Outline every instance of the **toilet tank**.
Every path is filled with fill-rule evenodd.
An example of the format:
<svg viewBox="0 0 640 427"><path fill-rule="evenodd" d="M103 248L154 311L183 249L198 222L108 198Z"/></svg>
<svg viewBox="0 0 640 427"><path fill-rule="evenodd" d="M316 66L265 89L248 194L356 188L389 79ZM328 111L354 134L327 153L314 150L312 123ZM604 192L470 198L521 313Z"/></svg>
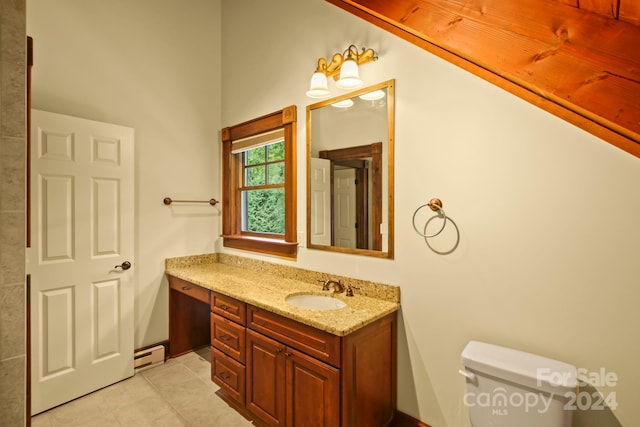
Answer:
<svg viewBox="0 0 640 427"><path fill-rule="evenodd" d="M462 361L465 368L459 372L466 377L467 388L464 398L464 403L468 408L472 427L571 427L572 411L566 407L572 394L577 392L577 370L575 366L562 362L513 349L471 340L462 352Z"/></svg>

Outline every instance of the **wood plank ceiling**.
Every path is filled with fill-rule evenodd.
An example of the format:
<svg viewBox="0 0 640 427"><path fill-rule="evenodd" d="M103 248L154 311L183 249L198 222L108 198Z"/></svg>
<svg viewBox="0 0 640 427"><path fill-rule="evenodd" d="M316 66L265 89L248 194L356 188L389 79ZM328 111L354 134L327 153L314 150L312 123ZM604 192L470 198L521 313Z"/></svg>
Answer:
<svg viewBox="0 0 640 427"><path fill-rule="evenodd" d="M557 0L560 2L574 7L593 12L612 18L616 19L636 25L640 24L640 3L636 0L578 0Z"/></svg>
<svg viewBox="0 0 640 427"><path fill-rule="evenodd" d="M590 132L640 158L640 0L426 0L326 0L439 56Z"/></svg>

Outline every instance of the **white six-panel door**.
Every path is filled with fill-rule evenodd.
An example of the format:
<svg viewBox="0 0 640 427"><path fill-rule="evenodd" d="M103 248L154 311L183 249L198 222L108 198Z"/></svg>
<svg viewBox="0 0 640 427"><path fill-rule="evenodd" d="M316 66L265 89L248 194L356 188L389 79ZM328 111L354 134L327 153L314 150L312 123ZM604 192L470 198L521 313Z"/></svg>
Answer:
<svg viewBox="0 0 640 427"><path fill-rule="evenodd" d="M356 196L355 169L349 168L347 169L336 169L334 173L334 245L346 248L356 248L357 239L356 222Z"/></svg>
<svg viewBox="0 0 640 427"><path fill-rule="evenodd" d="M38 413L133 375L133 271L121 267L125 261L134 264L134 131L130 128L35 110L32 110L31 201L32 246L27 252L27 271L31 276L31 306L32 414Z"/></svg>
<svg viewBox="0 0 640 427"><path fill-rule="evenodd" d="M321 245L331 246L331 204L330 199L331 195L330 182L330 160L326 159L311 157L310 186L311 198L311 243Z"/></svg>

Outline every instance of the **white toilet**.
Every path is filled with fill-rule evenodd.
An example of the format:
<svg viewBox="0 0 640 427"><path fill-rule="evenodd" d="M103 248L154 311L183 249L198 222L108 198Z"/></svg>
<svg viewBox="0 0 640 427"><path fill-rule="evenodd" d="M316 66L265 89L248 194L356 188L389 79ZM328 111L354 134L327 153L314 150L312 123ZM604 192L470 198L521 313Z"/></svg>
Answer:
<svg viewBox="0 0 640 427"><path fill-rule="evenodd" d="M571 402L576 402L570 397L577 393L577 369L572 365L525 352L475 341L470 341L462 352L462 359L465 369L459 372L466 377L467 391L464 396L464 403L468 408L472 427L570 427L572 420Z"/></svg>

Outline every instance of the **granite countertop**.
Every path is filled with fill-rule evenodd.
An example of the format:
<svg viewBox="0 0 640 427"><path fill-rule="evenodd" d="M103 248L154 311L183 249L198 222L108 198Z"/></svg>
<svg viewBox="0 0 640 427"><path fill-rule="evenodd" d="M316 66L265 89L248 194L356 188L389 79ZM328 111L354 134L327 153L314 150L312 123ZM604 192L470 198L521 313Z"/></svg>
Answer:
<svg viewBox="0 0 640 427"><path fill-rule="evenodd" d="M356 294L352 297L347 297L345 293L333 295L333 291L323 291L320 283L313 283L248 269L238 266L215 262L187 264L166 262L165 273L241 301L339 336L344 336L388 314L398 310L401 306L398 302L361 295ZM322 311L297 307L284 302L286 297L298 293L311 293L321 295L332 295L345 302L347 306L340 309ZM350 282L342 280L345 286Z"/></svg>

